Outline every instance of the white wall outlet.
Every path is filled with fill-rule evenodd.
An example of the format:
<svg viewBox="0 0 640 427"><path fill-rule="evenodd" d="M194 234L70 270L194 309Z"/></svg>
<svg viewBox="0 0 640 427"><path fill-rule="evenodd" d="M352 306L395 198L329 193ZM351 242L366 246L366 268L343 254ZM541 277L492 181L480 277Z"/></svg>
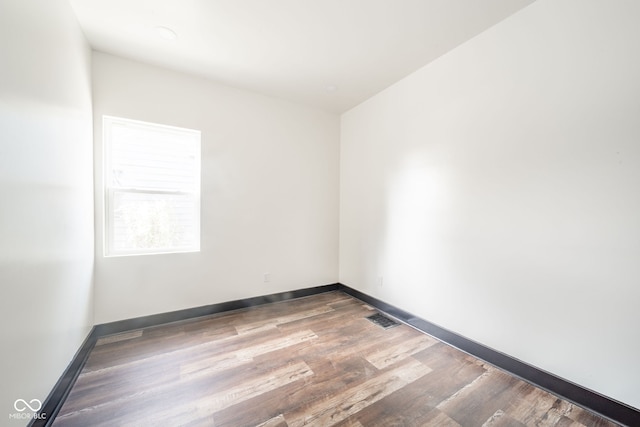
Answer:
<svg viewBox="0 0 640 427"><path fill-rule="evenodd" d="M271 280L271 274L269 273L264 273L263 276L263 282L265 283L269 283Z"/></svg>
<svg viewBox="0 0 640 427"><path fill-rule="evenodd" d="M382 287L383 285L383 276L378 276L377 279L377 283L378 287Z"/></svg>

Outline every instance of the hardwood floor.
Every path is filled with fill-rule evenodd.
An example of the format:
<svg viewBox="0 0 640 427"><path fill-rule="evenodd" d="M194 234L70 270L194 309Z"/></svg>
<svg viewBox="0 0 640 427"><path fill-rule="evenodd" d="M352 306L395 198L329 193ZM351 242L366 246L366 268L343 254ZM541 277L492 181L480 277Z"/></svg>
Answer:
<svg viewBox="0 0 640 427"><path fill-rule="evenodd" d="M370 306L341 292L330 292L313 296L105 337L98 342L53 424L57 427L72 426L261 426L266 427L323 426L478 426L491 427L514 426L615 426L611 422L505 373L405 325L385 330L364 318L376 312Z"/></svg>

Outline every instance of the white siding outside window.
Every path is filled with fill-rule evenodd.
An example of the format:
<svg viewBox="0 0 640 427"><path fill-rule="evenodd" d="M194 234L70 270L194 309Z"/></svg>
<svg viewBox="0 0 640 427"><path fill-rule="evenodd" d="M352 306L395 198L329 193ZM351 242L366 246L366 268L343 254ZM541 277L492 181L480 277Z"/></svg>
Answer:
<svg viewBox="0 0 640 427"><path fill-rule="evenodd" d="M111 117L103 116L105 205L105 256L188 252L200 251L200 131Z"/></svg>

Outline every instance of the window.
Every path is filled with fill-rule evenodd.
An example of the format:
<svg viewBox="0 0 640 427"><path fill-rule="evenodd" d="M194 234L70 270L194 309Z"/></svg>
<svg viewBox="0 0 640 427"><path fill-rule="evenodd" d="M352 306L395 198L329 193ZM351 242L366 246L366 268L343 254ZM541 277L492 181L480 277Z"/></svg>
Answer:
<svg viewBox="0 0 640 427"><path fill-rule="evenodd" d="M105 194L105 256L111 256L200 251L200 131L105 116L103 120L105 159L104 172Z"/></svg>

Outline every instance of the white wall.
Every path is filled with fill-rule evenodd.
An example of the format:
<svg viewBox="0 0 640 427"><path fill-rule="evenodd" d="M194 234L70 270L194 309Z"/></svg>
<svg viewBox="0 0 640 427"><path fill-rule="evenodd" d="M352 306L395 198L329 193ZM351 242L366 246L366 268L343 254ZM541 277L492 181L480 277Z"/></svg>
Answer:
<svg viewBox="0 0 640 427"><path fill-rule="evenodd" d="M0 374L0 424L17 426L26 423L8 418L16 399L39 399L43 401L76 352L92 325L93 220L92 128L90 78L90 52L66 0L5 0L0 6L0 336L1 343Z"/></svg>
<svg viewBox="0 0 640 427"><path fill-rule="evenodd" d="M201 253L104 258L102 232L96 235L96 324L116 320L336 282L338 273L338 230L339 120L338 116L193 77L101 53L93 53L93 74L95 137L96 224L101 227L103 222L101 117L111 115L195 129L202 131ZM263 283L263 273L271 273L271 282Z"/></svg>
<svg viewBox="0 0 640 427"><path fill-rule="evenodd" d="M340 281L461 334L640 409L640 371L637 367L640 345L640 125L640 1L540 0L342 116L341 170Z"/></svg>

